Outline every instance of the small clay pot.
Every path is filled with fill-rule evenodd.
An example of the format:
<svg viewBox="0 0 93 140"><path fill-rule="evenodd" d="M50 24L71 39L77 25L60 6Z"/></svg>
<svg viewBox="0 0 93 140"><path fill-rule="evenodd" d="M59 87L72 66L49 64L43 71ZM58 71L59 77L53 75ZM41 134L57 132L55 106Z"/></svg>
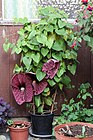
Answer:
<svg viewBox="0 0 93 140"><path fill-rule="evenodd" d="M59 129L60 129L66 126L66 125L71 126L78 125L82 125L87 126L93 128L93 124L81 122L72 122L68 123L55 126L54 129L55 136L57 140L81 140L81 138L71 137L63 135L65 134L61 134L59 133ZM93 140L93 136L88 137L82 138L82 140Z"/></svg>
<svg viewBox="0 0 93 140"><path fill-rule="evenodd" d="M30 123L25 121L15 121L14 123L15 125L18 124L24 124L27 126L25 127L17 128L15 127L15 128L12 126L9 127L10 135L11 140L28 140L28 132L30 125Z"/></svg>

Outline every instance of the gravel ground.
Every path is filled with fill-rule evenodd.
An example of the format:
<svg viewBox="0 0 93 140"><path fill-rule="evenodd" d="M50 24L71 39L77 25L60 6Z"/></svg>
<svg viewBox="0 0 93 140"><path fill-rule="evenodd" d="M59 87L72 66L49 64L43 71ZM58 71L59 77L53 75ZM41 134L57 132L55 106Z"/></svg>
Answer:
<svg viewBox="0 0 93 140"><path fill-rule="evenodd" d="M53 138L41 138L43 139L39 138L31 137L30 134L28 140L55 140L55 138L51 137ZM10 140L9 134L7 133L2 134L0 136L0 140Z"/></svg>

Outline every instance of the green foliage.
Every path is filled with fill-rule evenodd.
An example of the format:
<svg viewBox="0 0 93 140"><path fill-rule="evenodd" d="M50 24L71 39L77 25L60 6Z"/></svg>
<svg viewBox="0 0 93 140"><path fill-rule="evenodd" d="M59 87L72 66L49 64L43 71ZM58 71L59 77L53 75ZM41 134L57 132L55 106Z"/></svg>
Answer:
<svg viewBox="0 0 93 140"><path fill-rule="evenodd" d="M93 2L88 2L88 5L83 5L81 9L78 13L77 18L77 22L80 28L80 32L79 30L78 35L80 40L83 40L88 44L86 45L90 47L92 52L93 52L93 11L92 6L93 8Z"/></svg>
<svg viewBox="0 0 93 140"><path fill-rule="evenodd" d="M93 108L89 107L91 108L87 108L87 105L86 107L85 103L88 98L93 98L93 96L89 91L89 90L91 87L89 83L84 83L86 84L81 84L78 90L77 99L76 97L77 101L76 101L72 98L73 99L69 99L71 100L67 102L67 101L66 99L66 103L62 104L61 115L55 120L55 124L60 124L68 122L78 121L85 122L93 123Z"/></svg>

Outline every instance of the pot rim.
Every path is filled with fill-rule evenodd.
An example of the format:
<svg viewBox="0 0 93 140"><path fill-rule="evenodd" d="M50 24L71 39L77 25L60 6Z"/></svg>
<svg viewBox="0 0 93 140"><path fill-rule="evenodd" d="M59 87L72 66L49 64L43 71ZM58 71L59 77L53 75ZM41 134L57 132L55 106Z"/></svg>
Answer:
<svg viewBox="0 0 93 140"><path fill-rule="evenodd" d="M14 129L15 130L20 129L20 130L29 128L31 126L31 122L25 121L14 121L13 125L14 124L26 124L28 126L20 128L15 128L12 126L8 126L9 129Z"/></svg>
<svg viewBox="0 0 93 140"><path fill-rule="evenodd" d="M43 116L54 116L54 113L48 113L40 114L36 114L30 113L32 117L33 116L38 116L36 117Z"/></svg>

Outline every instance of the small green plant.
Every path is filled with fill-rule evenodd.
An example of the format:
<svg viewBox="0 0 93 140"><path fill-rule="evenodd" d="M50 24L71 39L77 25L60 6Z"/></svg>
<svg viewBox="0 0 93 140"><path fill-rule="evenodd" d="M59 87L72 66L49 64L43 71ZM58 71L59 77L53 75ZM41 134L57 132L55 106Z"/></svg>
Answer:
<svg viewBox="0 0 93 140"><path fill-rule="evenodd" d="M14 121L11 119L10 118L7 122L8 127L9 126L13 125Z"/></svg>
<svg viewBox="0 0 93 140"><path fill-rule="evenodd" d="M89 98L93 98L93 96L89 91L89 90L91 87L89 83L84 83L86 84L81 84L78 90L79 91L77 95L77 101L76 101L72 98L68 103L66 99L66 103L62 104L61 115L62 116L57 117L54 123L57 124L61 124L63 123L76 121L87 122L93 123L93 110L92 106L91 108L88 108L85 104L86 100Z"/></svg>

